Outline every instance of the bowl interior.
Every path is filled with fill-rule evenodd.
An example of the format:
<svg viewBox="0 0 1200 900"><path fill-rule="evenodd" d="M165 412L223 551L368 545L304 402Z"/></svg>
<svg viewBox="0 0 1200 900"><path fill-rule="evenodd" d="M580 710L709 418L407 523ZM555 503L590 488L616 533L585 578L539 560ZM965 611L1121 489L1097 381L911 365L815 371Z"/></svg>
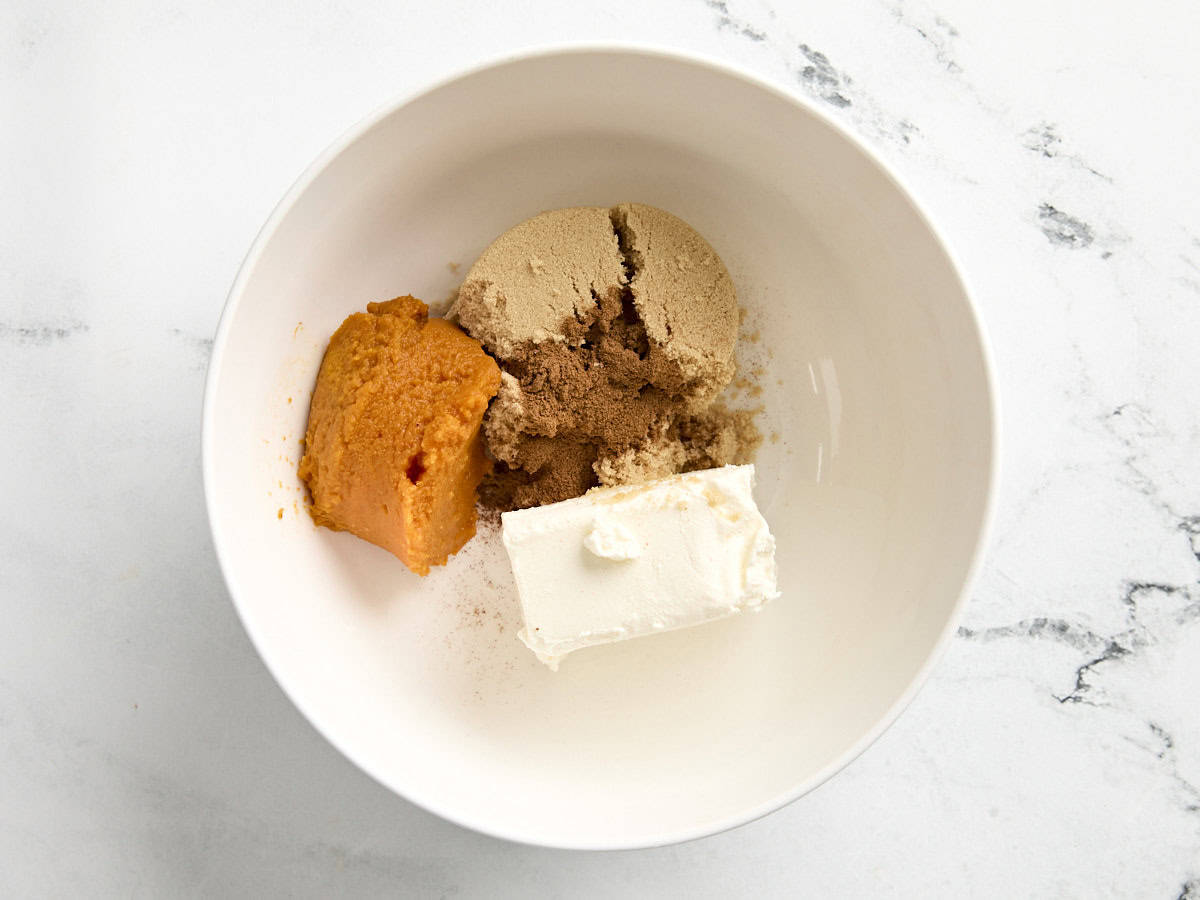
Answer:
<svg viewBox="0 0 1200 900"><path fill-rule="evenodd" d="M471 827L516 839L559 846L639 846L701 835L765 812L815 784L845 762L890 720L940 644L970 573L986 515L992 460L992 405L980 336L959 278L922 217L884 171L826 121L781 94L706 64L649 53L590 51L530 57L481 70L428 92L365 127L297 186L252 250L217 336L206 408L205 467L211 520L224 571L245 624L275 676L316 727L365 770L413 801ZM575 654L553 674L517 641L520 614L498 532L486 528L445 568L419 579L381 549L311 525L295 473L311 390L327 338L344 317L368 302L410 292L433 303L446 299L477 254L505 228L546 208L625 201L649 202L682 216L710 240L730 269L745 309L740 369L762 392L742 391L741 402L762 405L757 498L777 538L782 597L759 614Z"/></svg>

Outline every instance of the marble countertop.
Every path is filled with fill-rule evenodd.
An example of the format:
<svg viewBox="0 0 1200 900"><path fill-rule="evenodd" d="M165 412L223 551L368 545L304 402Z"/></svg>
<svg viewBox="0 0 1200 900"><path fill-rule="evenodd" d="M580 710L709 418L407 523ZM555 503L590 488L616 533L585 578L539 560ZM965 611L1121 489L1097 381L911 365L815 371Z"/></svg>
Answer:
<svg viewBox="0 0 1200 900"><path fill-rule="evenodd" d="M1200 253L1198 8L1193 4L856 0L848 4L707 0L437 4L418 13L402 3L17 3L0 10L0 150L0 391L4 433L0 576L0 894L7 896L896 896L1200 898ZM737 63L820 104L879 150L913 185L960 254L993 341L1003 405L1003 484L992 547L956 641L911 709L861 758L815 793L748 827L678 847L618 854L565 853L510 845L459 829L387 793L341 757L301 717L264 670L234 615L209 542L198 468L200 401L210 339L240 259L278 197L328 141L387 100L490 55L565 40L633 40L683 48Z"/></svg>

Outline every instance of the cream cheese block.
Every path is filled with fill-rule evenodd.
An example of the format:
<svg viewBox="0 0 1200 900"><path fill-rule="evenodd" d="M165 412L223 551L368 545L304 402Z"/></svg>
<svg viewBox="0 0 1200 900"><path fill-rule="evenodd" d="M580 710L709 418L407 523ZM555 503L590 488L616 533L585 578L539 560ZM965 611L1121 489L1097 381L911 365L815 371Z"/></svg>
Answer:
<svg viewBox="0 0 1200 900"><path fill-rule="evenodd" d="M525 622L519 638L554 670L565 655L582 648L697 625L759 607L777 596L774 538L753 500L754 466L742 465L697 471L636 485L593 489L579 498L502 514L502 539L509 556Z"/></svg>

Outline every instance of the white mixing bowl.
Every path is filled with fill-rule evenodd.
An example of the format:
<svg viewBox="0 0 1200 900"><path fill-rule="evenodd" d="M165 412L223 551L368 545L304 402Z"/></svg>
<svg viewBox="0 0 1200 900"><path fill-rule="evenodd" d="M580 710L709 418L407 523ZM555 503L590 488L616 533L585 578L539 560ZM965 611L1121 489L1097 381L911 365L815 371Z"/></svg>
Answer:
<svg viewBox="0 0 1200 900"><path fill-rule="evenodd" d="M686 840L743 823L802 795L851 760L889 725L916 691L952 632L978 562L995 486L996 412L982 330L948 250L912 199L870 151L809 105L762 82L710 62L642 48L576 48L524 55L469 72L389 108L357 127L317 160L281 202L248 254L219 325L208 378L202 441L206 498L220 564L244 624L275 678L317 729L361 768L410 801L473 829L523 842L577 848L637 847ZM761 388L763 446L758 457L758 502L777 539L781 596L761 613L577 653L553 674L519 643L514 589L497 533L486 529L446 566L421 579L370 543L312 526L296 474L309 396L328 337L347 314L402 293L440 302L485 245L510 226L546 208L628 201L657 205L682 217L707 237L727 264L746 310L741 366Z"/></svg>

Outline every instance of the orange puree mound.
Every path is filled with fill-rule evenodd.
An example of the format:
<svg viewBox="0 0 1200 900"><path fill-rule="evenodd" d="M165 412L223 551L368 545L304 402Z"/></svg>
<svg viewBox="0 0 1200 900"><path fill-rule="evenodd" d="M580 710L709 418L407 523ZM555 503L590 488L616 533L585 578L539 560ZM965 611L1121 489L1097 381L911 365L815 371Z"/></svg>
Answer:
<svg viewBox="0 0 1200 900"><path fill-rule="evenodd" d="M347 530L392 552L417 574L426 575L431 565L442 565L475 534L476 489L489 467L480 435L481 418L499 386L500 374L496 363L484 353L479 342L445 320L429 320L427 305L409 295L385 302L368 304L367 312L350 315L331 338L319 372L310 407L305 449L298 473L311 492L311 513L315 523L337 530Z"/></svg>

